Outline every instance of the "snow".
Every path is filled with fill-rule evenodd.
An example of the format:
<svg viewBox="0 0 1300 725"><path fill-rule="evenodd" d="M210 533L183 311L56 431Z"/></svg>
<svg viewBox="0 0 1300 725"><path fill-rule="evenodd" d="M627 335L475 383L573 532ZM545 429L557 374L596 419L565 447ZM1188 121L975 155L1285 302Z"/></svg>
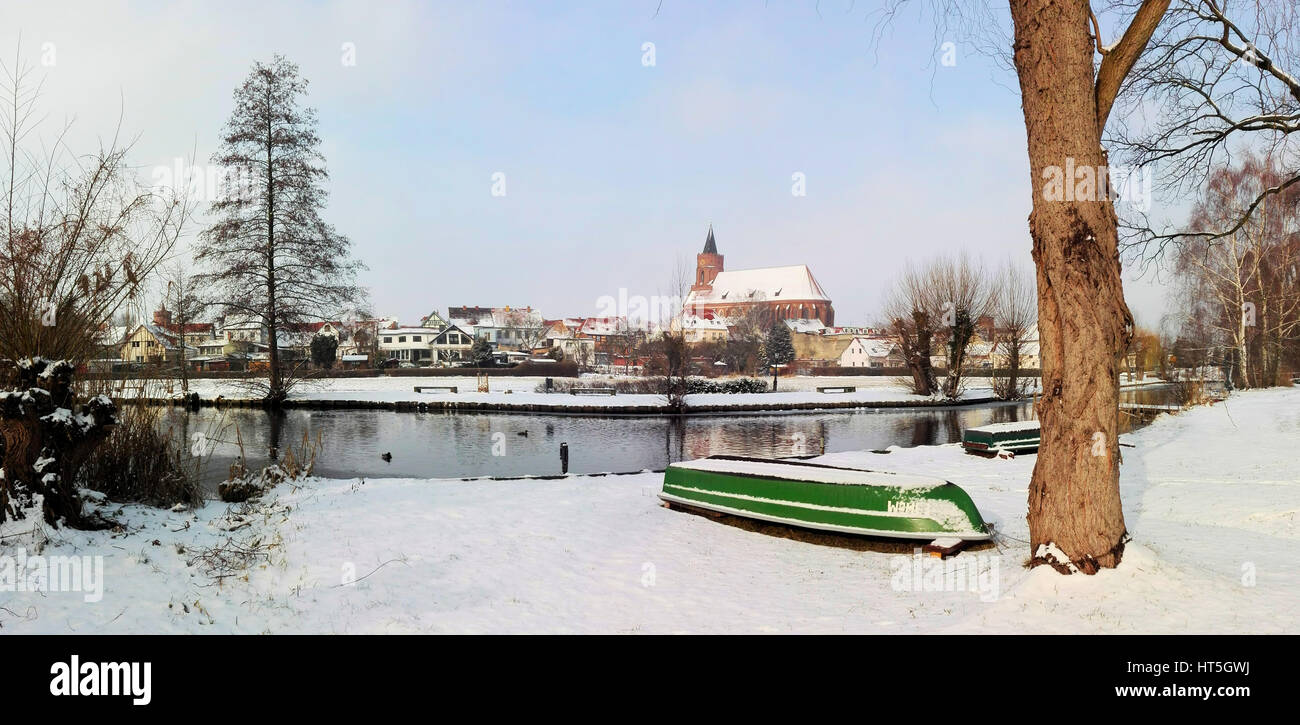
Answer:
<svg viewBox="0 0 1300 725"><path fill-rule="evenodd" d="M989 424L972 429L990 433L1019 432L1033 430L1039 430L1041 423L1035 419L1031 421L1025 421Z"/></svg>
<svg viewBox="0 0 1300 725"><path fill-rule="evenodd" d="M830 301L806 265L789 266L761 268L720 272L713 281L709 289L700 291L693 290L688 294L685 305L688 309L696 305L743 302L756 299L774 302Z"/></svg>
<svg viewBox="0 0 1300 725"><path fill-rule="evenodd" d="M945 481L941 479L888 472L880 472L855 469L832 468L802 465L791 463L774 463L757 460L741 460L717 458L707 458L675 464L674 467L700 471L757 475L778 479L852 485L887 486L901 488L932 488L945 485Z"/></svg>
<svg viewBox="0 0 1300 725"><path fill-rule="evenodd" d="M477 393L477 380L472 376L384 377L331 378L307 382L291 391L290 398L297 400L337 400L379 402L428 402L440 400L497 404L627 408L666 405L664 395L619 393L613 396L575 396L562 393L534 393L546 378L539 376L489 376L490 393ZM729 394L720 393L686 395L687 406L744 406L822 403L926 402L939 399L908 393L894 378L882 376L795 376L779 378L778 392ZM196 379L190 381L190 390L205 399L250 397L247 386L232 380ZM967 400L993 397L989 378L969 378L969 388L960 396ZM142 394L148 397L164 397L169 393L164 385L154 383L142 392L131 389L123 390L124 395ZM456 386L460 392L414 393L414 386ZM858 389L850 393L828 394L817 392L817 386L852 386ZM584 377L582 382L597 385L612 378L605 376ZM180 390L178 381L171 388Z"/></svg>
<svg viewBox="0 0 1300 725"><path fill-rule="evenodd" d="M246 508L211 502L193 511L110 505L125 530L92 532L45 529L37 516L0 526L0 560L21 548L49 555L103 556L103 598L90 604L77 592L18 593L0 588L0 632L11 633L511 632L664 633L860 632L865 633L1300 633L1300 525L1300 469L1293 454L1300 429L1300 388L1236 393L1226 402L1166 417L1124 438L1121 488L1127 527L1133 537L1118 568L1090 576L1062 576L1046 566L1027 571L1026 496L1035 456L1000 461L967 456L955 445L830 454L817 462L898 471L950 480L965 489L1000 534L996 547L970 549L942 563L979 572L980 589L947 586L936 559L913 557L913 544L872 543L849 548L777 527L741 526L659 507L660 473L521 481L325 480L281 484L261 503ZM265 552L238 576L215 579L209 549L230 540Z"/></svg>

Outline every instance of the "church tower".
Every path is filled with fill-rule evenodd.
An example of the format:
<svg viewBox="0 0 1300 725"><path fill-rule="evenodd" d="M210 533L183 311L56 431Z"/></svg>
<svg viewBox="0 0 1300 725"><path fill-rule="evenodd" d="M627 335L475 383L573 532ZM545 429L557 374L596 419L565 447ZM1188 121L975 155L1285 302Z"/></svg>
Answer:
<svg viewBox="0 0 1300 725"><path fill-rule="evenodd" d="M694 292L706 291L710 289L714 280L723 271L723 255L718 253L713 230L710 223L703 252L697 255L697 269L695 282L691 289Z"/></svg>

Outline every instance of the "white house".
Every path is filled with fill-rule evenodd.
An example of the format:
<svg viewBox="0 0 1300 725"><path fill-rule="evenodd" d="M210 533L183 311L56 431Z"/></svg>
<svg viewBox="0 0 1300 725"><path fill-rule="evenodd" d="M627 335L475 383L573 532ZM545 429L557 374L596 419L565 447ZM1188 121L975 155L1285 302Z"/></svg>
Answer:
<svg viewBox="0 0 1300 725"><path fill-rule="evenodd" d="M428 365L434 361L433 343L440 331L432 328L416 327L399 327L392 329L379 330L379 344L380 358L384 360L394 359L403 362L408 362L418 365Z"/></svg>
<svg viewBox="0 0 1300 725"><path fill-rule="evenodd" d="M683 316L680 321L680 328L687 343L724 342L728 339L728 325L726 319L711 319L694 316ZM678 326L675 319L674 326Z"/></svg>
<svg viewBox="0 0 1300 725"><path fill-rule="evenodd" d="M839 357L838 365L842 367L853 367L880 368L902 364L902 359L897 345L887 340L855 336Z"/></svg>

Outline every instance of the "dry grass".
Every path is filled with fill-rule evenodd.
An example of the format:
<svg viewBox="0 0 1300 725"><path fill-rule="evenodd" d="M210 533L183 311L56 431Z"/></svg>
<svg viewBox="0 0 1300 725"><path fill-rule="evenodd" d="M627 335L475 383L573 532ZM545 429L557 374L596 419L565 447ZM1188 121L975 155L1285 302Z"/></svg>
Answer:
<svg viewBox="0 0 1300 725"><path fill-rule="evenodd" d="M202 499L198 469L201 459L189 460L183 453L189 441L181 440L171 428L163 430L160 425L161 409L138 402L119 403L118 421L107 440L92 452L78 473L78 486L104 493L113 501L143 503L158 506L170 506L180 503L190 506L199 504Z"/></svg>

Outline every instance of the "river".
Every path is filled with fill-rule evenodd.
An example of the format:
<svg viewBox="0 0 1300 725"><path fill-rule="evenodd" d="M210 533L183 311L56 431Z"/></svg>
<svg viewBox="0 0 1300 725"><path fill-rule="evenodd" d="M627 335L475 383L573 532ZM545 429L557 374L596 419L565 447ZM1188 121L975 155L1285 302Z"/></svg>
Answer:
<svg viewBox="0 0 1300 725"><path fill-rule="evenodd" d="M194 412L167 408L160 423L190 443L192 452L202 452L201 477L206 491L212 493L238 457L240 439L250 468L261 467L291 448L300 449L304 436L321 441L314 466L316 475L341 478L366 477L452 478L456 477L550 475L561 473L560 446L567 443L570 473L592 473L660 469L670 462L719 454L773 457L959 442L964 428L1032 418L1029 402L945 408L909 409L861 409L794 414L732 414L668 417L399 412L374 410L291 410L273 414L261 410L204 408ZM1125 394L1126 401L1159 402L1162 391L1146 389Z"/></svg>

